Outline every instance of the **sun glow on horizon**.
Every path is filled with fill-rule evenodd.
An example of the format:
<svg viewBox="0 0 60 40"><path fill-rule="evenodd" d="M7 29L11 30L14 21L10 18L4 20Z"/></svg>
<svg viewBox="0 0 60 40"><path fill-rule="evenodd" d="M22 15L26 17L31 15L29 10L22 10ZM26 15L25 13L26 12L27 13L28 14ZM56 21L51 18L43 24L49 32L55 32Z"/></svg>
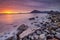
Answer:
<svg viewBox="0 0 60 40"><path fill-rule="evenodd" d="M21 12L17 12L14 10L15 11L11 10L4 10L0 13L12 14L13 13L19 13Z"/></svg>
<svg viewBox="0 0 60 40"><path fill-rule="evenodd" d="M11 9L4 9L0 11L0 13L10 14L17 13L27 13L31 11L27 10L23 10Z"/></svg>

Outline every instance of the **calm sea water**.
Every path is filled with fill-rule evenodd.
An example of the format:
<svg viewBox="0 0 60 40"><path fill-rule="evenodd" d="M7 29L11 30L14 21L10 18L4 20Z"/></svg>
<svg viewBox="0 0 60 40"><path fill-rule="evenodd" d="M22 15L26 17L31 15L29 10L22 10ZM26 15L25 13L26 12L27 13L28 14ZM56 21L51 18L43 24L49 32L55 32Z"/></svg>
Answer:
<svg viewBox="0 0 60 40"><path fill-rule="evenodd" d="M39 17L43 17L43 19L46 15L47 16L49 15L45 13L41 14L43 13L33 14L28 14L30 13L26 14L8 14L4 15L6 14L0 15L0 33L8 31L14 30L17 25L20 25L24 23L28 24L29 22L28 23L28 18L39 16Z"/></svg>

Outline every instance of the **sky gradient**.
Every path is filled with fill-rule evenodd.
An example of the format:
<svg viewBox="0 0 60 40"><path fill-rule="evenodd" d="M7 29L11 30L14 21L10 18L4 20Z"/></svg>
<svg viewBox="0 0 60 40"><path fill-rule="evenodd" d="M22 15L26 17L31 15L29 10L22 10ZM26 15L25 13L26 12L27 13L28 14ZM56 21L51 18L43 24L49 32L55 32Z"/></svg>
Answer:
<svg viewBox="0 0 60 40"><path fill-rule="evenodd" d="M42 10L40 11L44 10L42 11L49 10L55 10L60 11L60 0L0 0L0 13L3 12L7 11L16 12L22 12L22 13L31 11L35 9L38 10Z"/></svg>

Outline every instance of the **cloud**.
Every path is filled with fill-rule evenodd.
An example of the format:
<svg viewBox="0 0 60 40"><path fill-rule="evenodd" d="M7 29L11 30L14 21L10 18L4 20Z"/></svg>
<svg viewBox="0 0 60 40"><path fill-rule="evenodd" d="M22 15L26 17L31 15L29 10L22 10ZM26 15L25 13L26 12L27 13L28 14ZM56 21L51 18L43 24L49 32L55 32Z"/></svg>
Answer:
<svg viewBox="0 0 60 40"><path fill-rule="evenodd" d="M59 11L60 7L60 0L0 0L0 9L7 8L20 9L24 10L25 9L32 9L30 10L37 9L44 9L42 10L47 9L55 9L53 10L58 9Z"/></svg>

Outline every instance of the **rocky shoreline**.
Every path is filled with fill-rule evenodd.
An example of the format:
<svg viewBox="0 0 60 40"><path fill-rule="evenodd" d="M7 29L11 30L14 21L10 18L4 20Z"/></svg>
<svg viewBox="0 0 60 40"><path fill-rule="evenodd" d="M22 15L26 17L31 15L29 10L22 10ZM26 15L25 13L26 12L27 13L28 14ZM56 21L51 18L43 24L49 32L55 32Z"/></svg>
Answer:
<svg viewBox="0 0 60 40"><path fill-rule="evenodd" d="M34 26L35 27L29 28L29 26L25 24L22 24L15 30L16 31L11 34L12 36L9 37L5 36L5 39L1 37L3 36L0 36L1 39L0 40L55 40L60 40L60 14L55 13L57 14L52 13L54 14L49 14L48 18L46 15L46 18L39 18L39 16L37 16L27 19L32 22L30 24ZM42 22L39 20L42 19ZM47 19L49 21L44 20ZM10 34L9 32L8 34ZM35 21L36 20L38 21Z"/></svg>
<svg viewBox="0 0 60 40"><path fill-rule="evenodd" d="M48 18L50 22L44 22L44 21L39 24L37 24L38 22L31 23L31 24L35 24L35 26L40 27L39 29L38 29L34 32L28 35L21 39L24 40L60 40L60 17L59 19L60 15L60 14L49 14L49 17ZM36 20L33 18L28 19L31 21L32 20ZM40 17L35 17L38 18ZM41 23L41 27L40 25Z"/></svg>

